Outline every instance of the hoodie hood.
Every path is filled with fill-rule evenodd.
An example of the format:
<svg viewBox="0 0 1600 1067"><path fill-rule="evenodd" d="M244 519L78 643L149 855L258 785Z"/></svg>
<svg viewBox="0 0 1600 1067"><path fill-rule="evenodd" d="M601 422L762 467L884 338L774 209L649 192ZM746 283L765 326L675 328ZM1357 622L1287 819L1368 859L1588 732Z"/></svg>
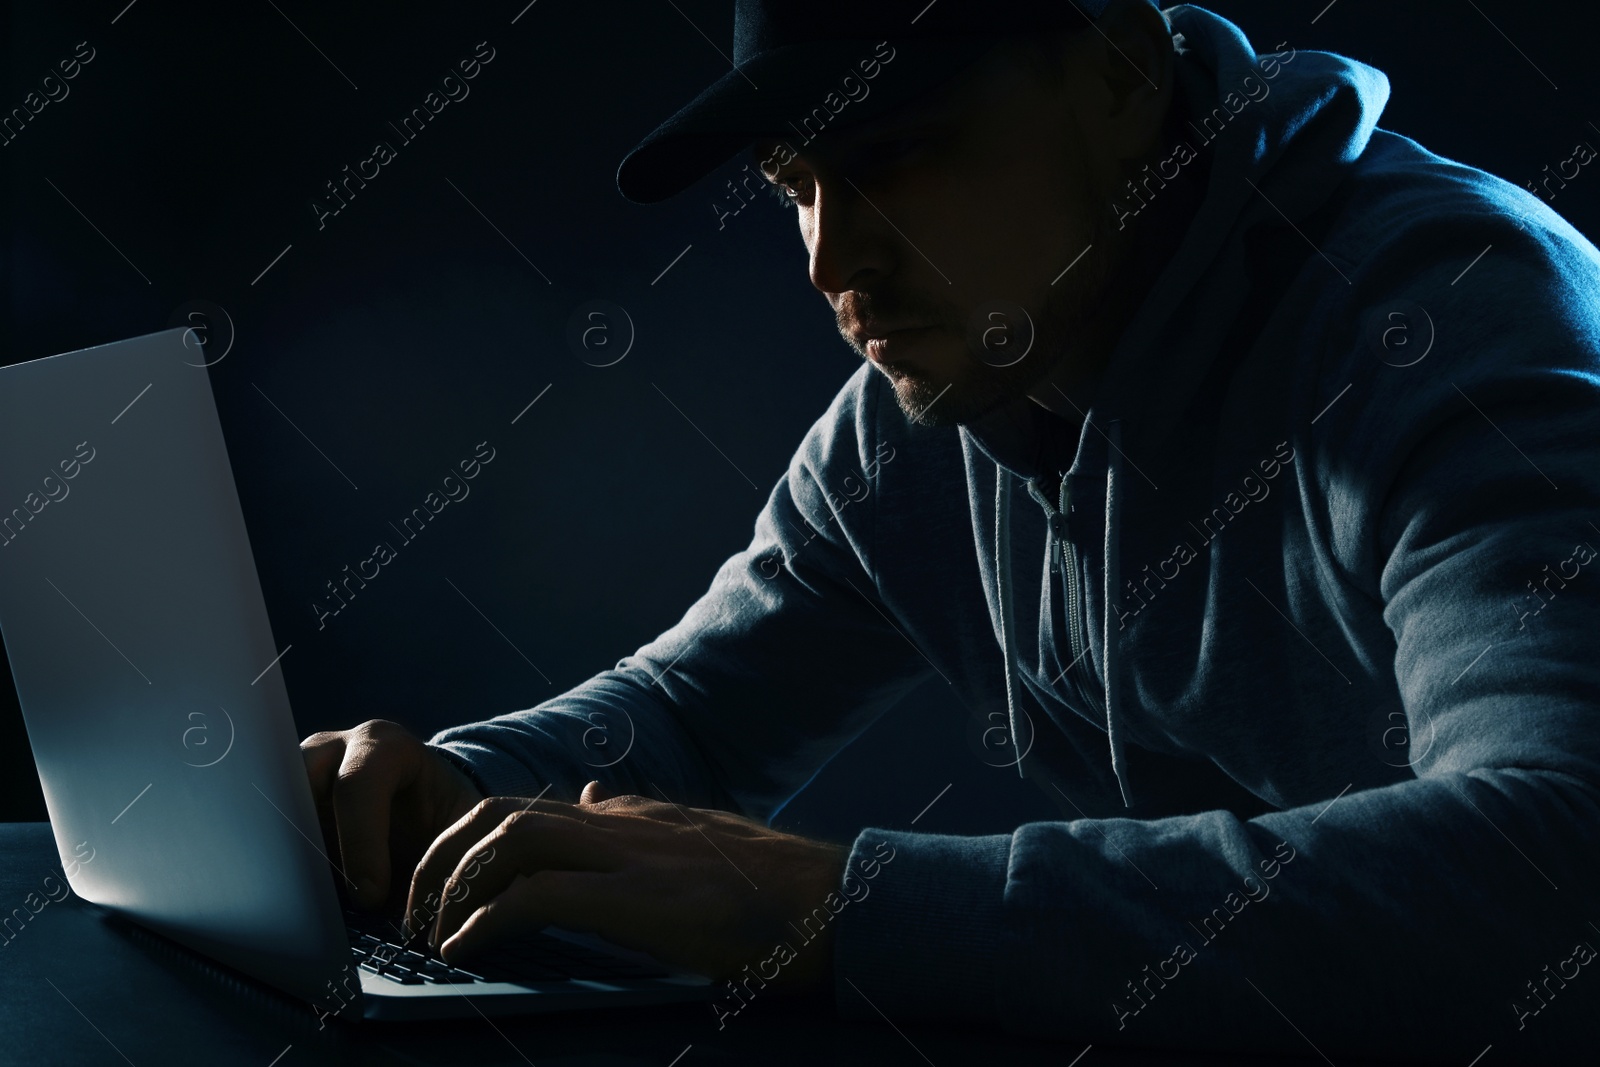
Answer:
<svg viewBox="0 0 1600 1067"><path fill-rule="evenodd" d="M960 429L964 447L995 464L992 608L1005 664L1008 720L1020 774L1025 750L1017 731L1018 644L1011 560L1011 505L1015 479L1021 478L1046 515L1049 568L1059 576L1061 613L1047 603L1058 583L1046 578L1039 641L1059 640L1044 622L1059 615L1067 629L1067 690L1102 716L1113 771L1127 807L1133 803L1123 752L1125 715L1116 611L1119 590L1121 521L1129 491L1160 490L1144 476L1127 477L1128 456L1157 455L1224 348L1251 288L1247 245L1259 227L1293 224L1316 255L1308 229L1367 145L1390 93L1384 73L1344 56L1288 48L1260 55L1237 25L1203 8L1183 4L1163 11L1174 34L1177 76L1191 117L1164 156L1181 166L1207 156L1210 174L1204 195L1182 240L1116 344L1080 427L1023 398ZM1082 614L1095 568L1103 607L1100 646L1091 650ZM1121 217L1144 204L1130 180L1127 204L1111 206ZM1047 500L1040 485L1062 474L1058 501Z"/></svg>

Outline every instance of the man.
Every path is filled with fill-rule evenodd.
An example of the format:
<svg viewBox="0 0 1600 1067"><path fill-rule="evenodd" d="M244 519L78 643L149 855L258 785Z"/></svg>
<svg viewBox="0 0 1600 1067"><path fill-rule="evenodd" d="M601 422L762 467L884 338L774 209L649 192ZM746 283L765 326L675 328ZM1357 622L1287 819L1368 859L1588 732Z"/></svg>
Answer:
<svg viewBox="0 0 1600 1067"><path fill-rule="evenodd" d="M741 149L795 210L811 269L846 338L867 360L808 433L739 552L677 625L608 671L535 708L443 731L425 745L384 721L306 740L307 766L362 904L378 906L411 875L406 905L450 958L546 922L579 926L729 981L722 1024L769 985L834 990L840 1012L863 1017L962 1019L1078 1041L1472 1060L1492 1045L1501 1062L1572 1047L1600 985L1582 974L1595 955L1600 686L1600 252L1532 195L1377 127L1388 80L1355 60L1284 47L1260 54L1233 24L1192 5L1159 12L1145 0L881 4L738 0L734 69L645 140L618 170L623 193L645 202L675 194ZM948 681L1015 766L1078 816L976 839L865 829L848 849L771 831L764 822L875 717L930 675Z"/></svg>

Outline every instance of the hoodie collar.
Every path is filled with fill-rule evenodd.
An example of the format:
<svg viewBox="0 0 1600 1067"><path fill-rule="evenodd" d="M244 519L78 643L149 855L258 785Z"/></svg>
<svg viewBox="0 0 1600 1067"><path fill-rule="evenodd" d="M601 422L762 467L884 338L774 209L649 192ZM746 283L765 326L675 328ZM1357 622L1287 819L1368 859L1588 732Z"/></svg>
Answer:
<svg viewBox="0 0 1600 1067"><path fill-rule="evenodd" d="M1024 395L961 427L962 431L979 451L993 462L1026 480L1035 477L1045 481L1068 470L1073 464L1081 434L1081 424L1076 420L1069 420L1050 411Z"/></svg>

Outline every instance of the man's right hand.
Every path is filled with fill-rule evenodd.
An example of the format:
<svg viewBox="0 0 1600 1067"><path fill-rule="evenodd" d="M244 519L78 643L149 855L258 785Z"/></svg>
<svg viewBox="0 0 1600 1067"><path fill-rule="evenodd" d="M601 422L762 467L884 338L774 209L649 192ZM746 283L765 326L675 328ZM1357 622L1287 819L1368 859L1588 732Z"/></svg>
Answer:
<svg viewBox="0 0 1600 1067"><path fill-rule="evenodd" d="M416 866L435 838L472 810L484 796L463 773L396 723L374 718L350 730L315 733L300 743L324 834L356 906L372 911L383 909L396 885L402 901Z"/></svg>

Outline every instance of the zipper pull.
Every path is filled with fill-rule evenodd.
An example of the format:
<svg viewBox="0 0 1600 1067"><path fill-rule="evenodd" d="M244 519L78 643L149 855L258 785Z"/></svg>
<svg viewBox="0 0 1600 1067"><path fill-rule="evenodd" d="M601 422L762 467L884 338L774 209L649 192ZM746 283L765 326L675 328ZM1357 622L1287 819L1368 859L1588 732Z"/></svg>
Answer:
<svg viewBox="0 0 1600 1067"><path fill-rule="evenodd" d="M1052 539L1053 554L1052 571L1058 567L1064 567L1066 562L1065 557L1066 524L1064 514L1057 512L1049 515L1048 524Z"/></svg>

